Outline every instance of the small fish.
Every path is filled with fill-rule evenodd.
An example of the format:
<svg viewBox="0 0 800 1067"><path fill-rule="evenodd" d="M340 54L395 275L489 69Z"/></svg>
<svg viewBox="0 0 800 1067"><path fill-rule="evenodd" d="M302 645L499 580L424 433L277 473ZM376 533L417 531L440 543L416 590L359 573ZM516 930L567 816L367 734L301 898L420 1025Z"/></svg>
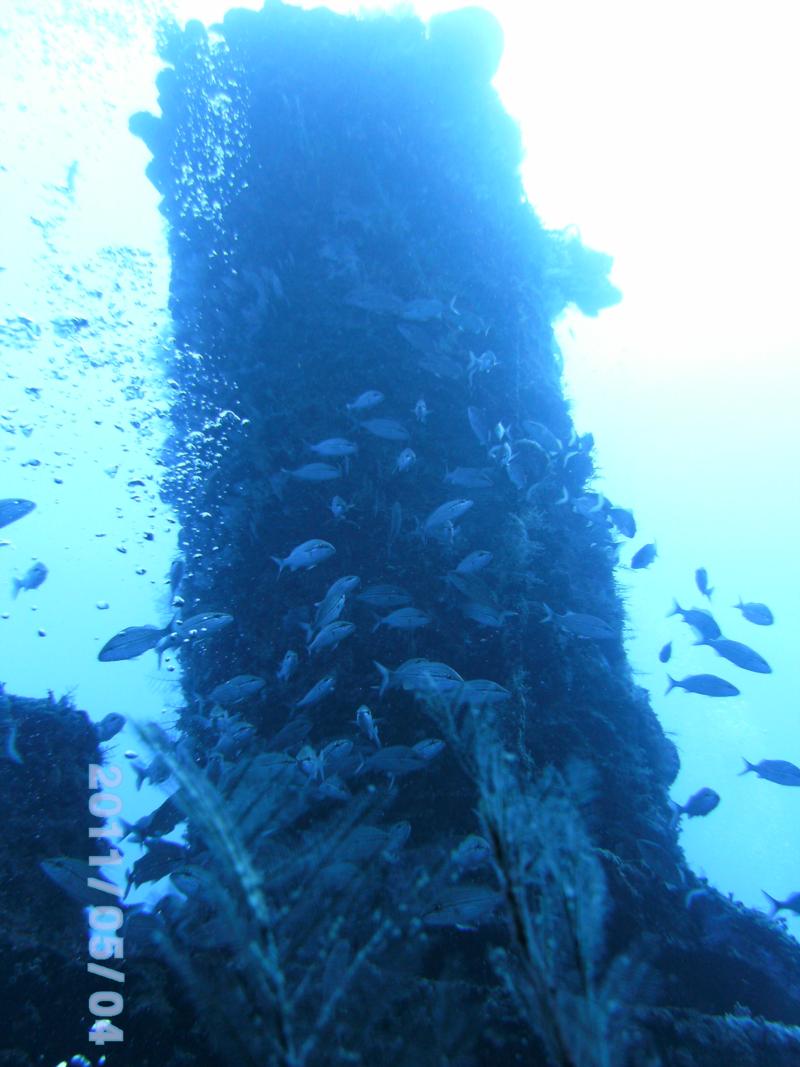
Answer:
<svg viewBox="0 0 800 1067"><path fill-rule="evenodd" d="M381 676L380 697L388 688L398 688L417 693L445 693L453 691L463 684L463 679L454 669L443 663L418 658L406 661L393 671L376 661L373 661Z"/></svg>
<svg viewBox="0 0 800 1067"><path fill-rule="evenodd" d="M243 674L235 676L227 681L215 687L209 694L211 700L224 707L231 706L256 694L262 690L266 684L263 678L256 676Z"/></svg>
<svg viewBox="0 0 800 1067"><path fill-rule="evenodd" d="M658 656L660 663L666 663L670 660L672 652L672 642L670 641L663 645L659 652Z"/></svg>
<svg viewBox="0 0 800 1067"><path fill-rule="evenodd" d="M284 471L284 473L298 480L310 482L321 482L341 478L342 473L339 467L321 462L317 462L304 465L294 470L288 471Z"/></svg>
<svg viewBox="0 0 800 1067"><path fill-rule="evenodd" d="M102 662L121 661L135 658L147 651L156 647L161 640L170 633L172 626L171 622L166 628L149 625L128 627L119 632L107 641L98 654L98 660Z"/></svg>
<svg viewBox="0 0 800 1067"><path fill-rule="evenodd" d="M399 454L396 460L393 473L403 473L411 469L416 461L416 453L410 448L404 448Z"/></svg>
<svg viewBox="0 0 800 1067"><path fill-rule="evenodd" d="M298 701L294 705L295 708L304 708L313 706L320 702L334 691L336 682L335 675L327 675L319 681Z"/></svg>
<svg viewBox="0 0 800 1067"><path fill-rule="evenodd" d="M753 771L761 778L780 785L796 787L800 785L800 768L790 762L781 760L763 760L755 765L744 758L745 767L740 776Z"/></svg>
<svg viewBox="0 0 800 1067"><path fill-rule="evenodd" d="M423 525L423 532L431 533L444 526L452 524L474 505L474 500L457 499L445 502L428 515Z"/></svg>
<svg viewBox="0 0 800 1067"><path fill-rule="evenodd" d="M493 554L486 550L477 550L470 553L461 560L455 569L455 573L462 575L467 575L474 574L482 570L492 562Z"/></svg>
<svg viewBox="0 0 800 1067"><path fill-rule="evenodd" d="M625 537L632 538L636 535L636 526L635 519L632 512L627 509L612 506L608 510L608 515L615 526Z"/></svg>
<svg viewBox="0 0 800 1067"><path fill-rule="evenodd" d="M286 566L292 571L300 569L311 569L328 559L336 553L336 549L329 542L318 539L311 539L295 547L286 558L282 559L272 556L272 560L278 565L278 578Z"/></svg>
<svg viewBox="0 0 800 1067"><path fill-rule="evenodd" d="M740 691L733 685L724 679L714 675L706 674L688 676L679 681L667 675L669 684L666 693L671 692L673 688L683 688L686 692L715 697L731 697L739 695Z"/></svg>
<svg viewBox="0 0 800 1067"><path fill-rule="evenodd" d="M501 629L505 624L507 618L517 616L517 612L499 609L487 604L474 601L469 601L461 605L461 610L465 617L470 619L480 625L488 628Z"/></svg>
<svg viewBox="0 0 800 1067"><path fill-rule="evenodd" d="M638 549L631 559L630 564L630 569L643 569L651 565L657 557L656 543L648 543Z"/></svg>
<svg viewBox="0 0 800 1067"><path fill-rule="evenodd" d="M233 623L234 619L232 615L222 612L209 611L199 613L185 620L178 620L168 628L168 631L155 646L158 656L159 666L163 653L170 648L177 648L209 637Z"/></svg>
<svg viewBox="0 0 800 1067"><path fill-rule="evenodd" d="M341 496L335 495L329 504L329 508L336 522L343 521L353 522L347 519L347 513L355 506L352 504L348 504Z"/></svg>
<svg viewBox="0 0 800 1067"><path fill-rule="evenodd" d="M705 567L696 568L695 575L695 581L699 592L703 595L710 601L714 590L708 586L708 574Z"/></svg>
<svg viewBox="0 0 800 1067"><path fill-rule="evenodd" d="M48 569L44 563L37 560L28 570L22 578L13 578L12 597L16 598L21 590L34 590L42 585L48 575Z"/></svg>
<svg viewBox="0 0 800 1067"><path fill-rule="evenodd" d="M375 436L390 441L407 441L410 435L404 426L396 420L388 418L381 418L362 421L358 425Z"/></svg>
<svg viewBox="0 0 800 1067"><path fill-rule="evenodd" d="M397 745L380 749L368 757L364 765L365 770L388 774L393 777L419 771L425 768L427 763L424 757L408 746Z"/></svg>
<svg viewBox="0 0 800 1067"><path fill-rule="evenodd" d="M560 615L554 612L547 604L543 604L546 612L545 622L553 622L561 629L578 637L589 639L606 640L617 638L618 634L614 628L603 620L592 615L569 611Z"/></svg>
<svg viewBox="0 0 800 1067"><path fill-rule="evenodd" d="M157 839L146 844L147 852L134 863L129 874L124 896L126 896L132 887L159 880L185 864L189 855L189 849L185 846L176 842Z"/></svg>
<svg viewBox="0 0 800 1067"><path fill-rule="evenodd" d="M431 413L424 398L420 398L416 403L412 412L418 422L424 424Z"/></svg>
<svg viewBox="0 0 800 1067"><path fill-rule="evenodd" d="M177 595L179 589L185 573L185 565L184 560L180 558L176 558L171 564L169 574L169 580L171 596Z"/></svg>
<svg viewBox="0 0 800 1067"><path fill-rule="evenodd" d="M136 790L140 790L144 781L149 780L152 785L162 784L170 777L171 769L166 759L161 753L157 753L149 764L144 764L141 760L135 759L131 763L136 775Z"/></svg>
<svg viewBox="0 0 800 1067"><path fill-rule="evenodd" d="M474 679L463 683L455 692L455 700L457 705L478 708L495 705L511 698L511 693L498 683L487 679Z"/></svg>
<svg viewBox="0 0 800 1067"><path fill-rule="evenodd" d="M470 405L467 410L468 421L479 444L487 447L491 439L491 431L485 413L480 409Z"/></svg>
<svg viewBox="0 0 800 1067"><path fill-rule="evenodd" d="M469 352L469 362L467 370L468 378L470 386L473 387L473 381L475 373L487 373L500 364L493 350L488 350L476 357L473 352Z"/></svg>
<svg viewBox="0 0 800 1067"><path fill-rule="evenodd" d="M739 603L734 606L741 611L744 618L754 624L766 626L774 624L774 617L772 612L767 605L762 603L752 602L743 603L740 597Z"/></svg>
<svg viewBox="0 0 800 1067"><path fill-rule="evenodd" d="M34 502L19 498L6 498L0 500L0 528L10 524L29 514L36 506Z"/></svg>
<svg viewBox="0 0 800 1067"><path fill-rule="evenodd" d="M345 304L373 312L388 314L401 314L404 306L403 301L390 292L379 287L370 285L363 285L352 290L345 298Z"/></svg>
<svg viewBox="0 0 800 1067"><path fill-rule="evenodd" d="M330 599L335 599L341 594L349 595L355 589L360 585L360 577L353 575L346 575L334 581L327 591L322 601L318 602L315 606L319 607Z"/></svg>
<svg viewBox="0 0 800 1067"><path fill-rule="evenodd" d="M549 428L540 422L532 420L524 420L522 423L522 429L526 437L536 443L547 453L553 457L564 451L562 443Z"/></svg>
<svg viewBox="0 0 800 1067"><path fill-rule="evenodd" d="M384 394L377 390L368 390L359 395L355 400L345 405L348 412L359 412L368 410L380 404L384 399Z"/></svg>
<svg viewBox="0 0 800 1067"><path fill-rule="evenodd" d="M355 443L343 438L330 438L307 446L309 450L319 455L330 458L333 457L345 457L357 454L359 446Z"/></svg>
<svg viewBox="0 0 800 1067"><path fill-rule="evenodd" d="M337 596L333 597L327 596L320 605L316 614L313 629L320 630L339 619L344 609L346 602L346 594L342 592ZM308 629L309 633L313 630L310 626Z"/></svg>
<svg viewBox="0 0 800 1067"><path fill-rule="evenodd" d="M126 721L126 717L119 713L109 713L101 720L95 724L95 731L98 742L102 743L111 739L124 728Z"/></svg>
<svg viewBox="0 0 800 1067"><path fill-rule="evenodd" d="M394 585L373 585L365 588L362 593L358 594L355 599L365 603L370 607L378 609L382 608L386 609L402 607L411 603L412 597L404 590Z"/></svg>
<svg viewBox="0 0 800 1067"><path fill-rule="evenodd" d="M490 862L492 854L491 844L484 838L475 834L470 834L460 842L458 846L451 851L451 861L462 871L471 870Z"/></svg>
<svg viewBox="0 0 800 1067"><path fill-rule="evenodd" d="M358 727L362 732L376 747L380 748L381 746L377 725L369 708L365 705L361 705L356 712L355 721Z"/></svg>
<svg viewBox="0 0 800 1067"><path fill-rule="evenodd" d="M673 599L673 609L667 614L668 618L678 613L686 623L692 627L703 637L713 639L721 637L721 630L710 612L704 609L682 609L677 601Z"/></svg>
<svg viewBox="0 0 800 1067"><path fill-rule="evenodd" d="M676 820L685 813L689 818L706 816L717 807L721 799L718 793L709 787L704 787L690 797L684 806L672 803L674 815Z"/></svg>
<svg viewBox="0 0 800 1067"><path fill-rule="evenodd" d="M74 900L84 906L95 906L112 905L116 903L120 894L120 889L106 878L98 868L90 866L85 860L79 860L68 857L61 856L41 861L38 866L47 876ZM109 888L105 889L96 886L95 881Z"/></svg>
<svg viewBox="0 0 800 1067"><path fill-rule="evenodd" d="M424 322L441 319L444 309L444 307L439 300L433 299L418 298L407 303L402 313L402 318L409 321Z"/></svg>
<svg viewBox="0 0 800 1067"><path fill-rule="evenodd" d="M353 633L356 628L353 623L341 620L337 620L325 625L317 634L308 646L309 655L314 655L325 648L334 648L342 641Z"/></svg>
<svg viewBox="0 0 800 1067"><path fill-rule="evenodd" d="M429 926L453 926L461 930L474 930L482 921L487 920L502 901L502 894L488 886L474 885L455 885L442 890L432 907L421 916L423 923Z"/></svg>
<svg viewBox="0 0 800 1067"><path fill-rule="evenodd" d="M783 901L780 901L769 894L762 890L762 892L769 902L771 906L770 917L773 917L779 910L790 910L800 915L800 892L792 894Z"/></svg>
<svg viewBox="0 0 800 1067"><path fill-rule="evenodd" d="M713 648L719 655L743 669L764 674L772 673L772 669L765 659L748 646L740 642L721 637L715 639L703 638L694 643L698 645L707 645Z"/></svg>
<svg viewBox="0 0 800 1067"><path fill-rule="evenodd" d="M412 747L414 752L421 756L424 760L429 761L437 757L443 751L446 746L443 740L436 738L428 738L416 743Z"/></svg>
<svg viewBox="0 0 800 1067"><path fill-rule="evenodd" d="M491 488L494 484L491 477L491 468L472 468L458 467L451 471L446 471L444 481L457 487L470 489Z"/></svg>
<svg viewBox="0 0 800 1067"><path fill-rule="evenodd" d="M406 630L413 630L424 627L430 624L432 620L430 616L420 610L413 607L401 607L388 615L378 620L373 628L373 632L383 625L393 629Z"/></svg>
<svg viewBox="0 0 800 1067"><path fill-rule="evenodd" d="M276 673L277 680L283 684L288 683L297 665L298 661L297 653L292 650L287 650Z"/></svg>

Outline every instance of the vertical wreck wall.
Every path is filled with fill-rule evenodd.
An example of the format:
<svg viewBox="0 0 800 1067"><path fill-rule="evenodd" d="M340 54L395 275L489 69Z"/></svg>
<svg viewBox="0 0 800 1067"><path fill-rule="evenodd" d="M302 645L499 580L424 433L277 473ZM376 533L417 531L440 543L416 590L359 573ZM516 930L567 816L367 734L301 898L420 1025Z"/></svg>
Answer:
<svg viewBox="0 0 800 1067"><path fill-rule="evenodd" d="M224 905L259 932L242 940L268 975L256 989L242 976L220 1001L216 952L231 960L234 946L209 936L180 969L200 1005L224 1004L239 1033L216 1026L219 1055L238 1062L543 1063L789 1064L800 1052L800 956L786 932L714 893L685 868L666 798L679 761L627 667L622 641L625 618L613 576L617 532L591 493L593 440L575 437L563 391L551 322L569 303L592 315L620 298L606 277L611 262L570 235L544 231L520 184L520 135L489 84L503 47L492 16L471 8L423 24L409 16L358 20L268 3L260 14L235 9L209 33L199 23L163 28L160 116L135 115L130 126L153 152L148 174L161 195L172 260L174 436L166 453L166 492L182 521L184 618L206 611L230 612L235 623L206 638L177 634L187 700L181 723L194 761L178 775L196 800L195 867L210 870L228 848L249 889ZM375 661L392 669L415 657L451 666L463 679L489 679L505 690L483 699L393 678L384 694ZM356 627L336 648L306 652L317 605L335 578L359 576L340 617ZM431 621L412 632L375 623L393 609L356 599L372 585L399 586ZM207 709L212 688L243 673L267 680L259 696L234 707L236 740ZM336 554L313 568L274 565L310 538L332 543ZM270 788L275 797L240 839L223 807L251 816ZM494 557L481 574L452 574L461 557L480 548ZM353 723L364 703L380 721L381 751ZM314 454L307 446L334 437L359 446L351 457ZM451 856L471 833L489 850L473 866ZM336 688L318 703L297 709L303 694L328 675ZM430 519L440 504L473 501L452 523ZM288 683L275 678L286 649L298 651L299 665ZM412 747L433 736L447 744L428 762ZM384 395L372 410L351 407L369 389ZM328 505L335 494L352 507L337 520ZM201 806L205 780L221 809ZM370 852L364 830L388 836ZM406 447L416 455L408 471L397 459Z"/></svg>

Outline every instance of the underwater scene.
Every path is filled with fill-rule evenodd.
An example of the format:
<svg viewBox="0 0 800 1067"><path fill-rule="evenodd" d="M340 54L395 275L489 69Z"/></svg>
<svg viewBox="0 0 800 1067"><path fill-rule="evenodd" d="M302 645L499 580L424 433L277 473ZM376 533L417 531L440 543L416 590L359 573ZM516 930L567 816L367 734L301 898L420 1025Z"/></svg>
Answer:
<svg viewBox="0 0 800 1067"><path fill-rule="evenodd" d="M789 1067L800 1063L800 782L796 426L800 384L800 329L795 318L800 172L787 131L800 83L785 6L750 12L570 0L540 10L519 0L405 5L266 1L237 7L213 0L9 0L0 13L0 463L0 1067Z"/></svg>

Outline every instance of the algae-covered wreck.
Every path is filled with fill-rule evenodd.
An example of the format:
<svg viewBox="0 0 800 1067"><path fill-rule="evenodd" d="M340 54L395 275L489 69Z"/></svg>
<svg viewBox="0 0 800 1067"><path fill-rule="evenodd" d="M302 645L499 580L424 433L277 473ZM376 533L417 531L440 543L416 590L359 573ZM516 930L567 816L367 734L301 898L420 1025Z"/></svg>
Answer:
<svg viewBox="0 0 800 1067"><path fill-rule="evenodd" d="M498 27L487 13L470 8L423 23L409 15L356 19L269 2L260 13L235 10L209 32L196 22L162 31L161 116L135 115L130 126L153 152L148 174L161 195L172 260L174 435L167 451L165 492L182 522L184 616L228 612L235 622L204 641L178 634L162 650L182 664L185 698L179 747L152 729L147 736L170 766L188 827L189 856L173 873L179 892L137 935L139 957L174 968L194 1001L194 1035L206 1026L214 1053L201 1060L176 1036L162 1063L310 1064L790 1064L800 1054L800 953L786 933L701 884L683 861L666 795L679 763L625 661L623 609L614 586L614 526L576 505L591 490L593 441L575 434L563 394L552 322L569 303L592 315L620 298L607 277L610 261L569 234L544 231L520 184L520 137L489 83L503 49Z"/></svg>

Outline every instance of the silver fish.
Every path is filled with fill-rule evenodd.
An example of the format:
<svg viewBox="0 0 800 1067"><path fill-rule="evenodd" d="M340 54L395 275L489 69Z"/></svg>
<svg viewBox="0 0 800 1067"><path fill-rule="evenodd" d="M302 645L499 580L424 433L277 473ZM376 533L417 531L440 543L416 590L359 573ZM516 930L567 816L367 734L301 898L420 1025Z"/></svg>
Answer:
<svg viewBox="0 0 800 1067"><path fill-rule="evenodd" d="M474 468L458 467L445 474L444 481L455 486L469 489L490 488L494 485L491 476L491 470L487 468Z"/></svg>
<svg viewBox="0 0 800 1067"><path fill-rule="evenodd" d="M746 620L757 625L772 625L774 622L774 617L772 612L766 604L754 602L743 603L740 597L738 604L734 605L737 609L739 609Z"/></svg>
<svg viewBox="0 0 800 1067"><path fill-rule="evenodd" d="M209 695L211 700L224 707L233 705L261 691L265 685L265 680L257 676L243 674L235 676L227 681L215 687Z"/></svg>
<svg viewBox="0 0 800 1067"><path fill-rule="evenodd" d="M424 322L441 319L444 310L444 306L439 300L433 299L418 298L407 303L402 313L402 318L408 321Z"/></svg>
<svg viewBox="0 0 800 1067"><path fill-rule="evenodd" d="M135 658L147 651L156 647L159 642L172 631L172 623L165 628L149 625L128 627L119 632L107 641L98 654L98 659L102 662L120 661Z"/></svg>
<svg viewBox="0 0 800 1067"><path fill-rule="evenodd" d="M394 670L390 670L377 661L373 661L381 676L380 697L388 688L401 688L407 691L422 693L449 693L457 689L465 681L454 669L443 663L418 658L406 661Z"/></svg>
<svg viewBox="0 0 800 1067"><path fill-rule="evenodd" d="M327 675L314 685L299 701L295 702L294 707L299 708L304 708L313 706L321 701L335 690L336 679L334 675Z"/></svg>
<svg viewBox="0 0 800 1067"><path fill-rule="evenodd" d="M407 630L413 630L429 625L432 620L430 616L420 610L413 607L402 607L377 621L372 632L376 631L379 627L384 625L394 629Z"/></svg>
<svg viewBox="0 0 800 1067"><path fill-rule="evenodd" d="M327 457L344 457L357 454L359 446L355 443L343 438L329 438L315 444L310 444L307 446L309 450L319 455Z"/></svg>
<svg viewBox="0 0 800 1067"><path fill-rule="evenodd" d="M344 521L353 522L347 519L347 514L355 505L347 503L341 496L335 495L331 501L329 507L335 521Z"/></svg>
<svg viewBox="0 0 800 1067"><path fill-rule="evenodd" d="M396 460L393 473L402 473L408 471L413 466L416 461L416 453L410 448L404 448L399 454Z"/></svg>
<svg viewBox="0 0 800 1067"><path fill-rule="evenodd" d="M481 836L474 834L470 834L462 840L459 844L451 853L451 861L462 870L471 870L489 862L492 856L491 846L487 840Z"/></svg>
<svg viewBox="0 0 800 1067"><path fill-rule="evenodd" d="M800 786L800 768L790 762L782 760L763 760L755 765L745 759L745 769L739 775L755 772L760 778L771 781L776 784L795 787Z"/></svg>
<svg viewBox="0 0 800 1067"><path fill-rule="evenodd" d="M353 575L347 575L335 580L328 589L323 599L314 605L318 608L330 600L335 600L341 594L349 595L355 589L360 585L360 577Z"/></svg>
<svg viewBox="0 0 800 1067"><path fill-rule="evenodd" d="M33 590L41 586L48 576L48 569L44 563L36 561L21 578L13 577L12 588L12 595L15 599L21 590Z"/></svg>
<svg viewBox="0 0 800 1067"><path fill-rule="evenodd" d="M284 655L276 675L278 681L285 684L289 681L297 665L298 659L297 653L292 650L288 650Z"/></svg>
<svg viewBox="0 0 800 1067"><path fill-rule="evenodd" d="M597 617L587 614L569 611L560 615L552 611L547 604L543 604L547 615L544 621L555 623L561 629L582 638L601 640L613 639L618 636L617 631L605 621Z"/></svg>
<svg viewBox="0 0 800 1067"><path fill-rule="evenodd" d="M470 575L482 570L492 562L493 554L486 550L476 550L463 558L455 568L456 573L460 575Z"/></svg>
<svg viewBox="0 0 800 1067"><path fill-rule="evenodd" d="M494 705L511 698L511 693L498 683L487 679L473 679L465 682L455 693L455 699L458 705L464 705L477 708Z"/></svg>
<svg viewBox="0 0 800 1067"><path fill-rule="evenodd" d="M292 571L300 569L310 569L325 561L335 554L336 550L329 542L318 539L311 539L295 547L286 558L270 557L279 567L278 578L286 566Z"/></svg>
<svg viewBox="0 0 800 1067"><path fill-rule="evenodd" d="M30 513L36 506L34 502L19 498L6 498L0 500L0 528L6 526Z"/></svg>
<svg viewBox="0 0 800 1067"><path fill-rule="evenodd" d="M310 482L317 482L334 480L342 477L342 473L339 467L333 465L319 462L304 465L294 470L283 472L298 480Z"/></svg>
<svg viewBox="0 0 800 1067"><path fill-rule="evenodd" d="M394 776L410 773L424 769L427 761L418 753L408 746L396 745L381 749L369 756L364 765L365 770L385 773Z"/></svg>
<svg viewBox="0 0 800 1067"><path fill-rule="evenodd" d="M367 587L354 598L374 608L396 608L410 604L412 598L404 589L391 585L377 585Z"/></svg>
<svg viewBox="0 0 800 1067"><path fill-rule="evenodd" d="M323 626L308 646L309 655L313 655L326 648L334 648L343 640L355 631L355 625L350 622L339 620Z"/></svg>
<svg viewBox="0 0 800 1067"><path fill-rule="evenodd" d="M716 639L704 638L694 643L698 645L707 645L713 648L719 655L743 669L759 673L772 673L772 669L765 659L748 646L740 642L721 637Z"/></svg>
<svg viewBox="0 0 800 1067"><path fill-rule="evenodd" d="M682 688L686 692L715 697L730 697L739 695L740 691L735 686L718 676L706 674L688 676L681 680L676 680L667 674L668 686L666 693L671 692L673 688Z"/></svg>
<svg viewBox="0 0 800 1067"><path fill-rule="evenodd" d="M473 500L457 499L445 502L428 515L423 525L424 533L433 533L437 529L453 523L475 504Z"/></svg>
<svg viewBox="0 0 800 1067"><path fill-rule="evenodd" d="M365 705L362 705L357 709L355 721L358 727L367 738L380 749L381 746L377 725L369 708Z"/></svg>
<svg viewBox="0 0 800 1067"><path fill-rule="evenodd" d="M377 390L367 390L361 394L353 401L345 406L349 412L358 412L368 410L384 401L384 394Z"/></svg>
<svg viewBox="0 0 800 1067"><path fill-rule="evenodd" d="M388 418L379 418L362 421L358 425L375 436L390 441L405 441L409 439L410 435L404 426L396 420Z"/></svg>
<svg viewBox="0 0 800 1067"><path fill-rule="evenodd" d="M346 594L342 592L337 596L333 597L327 596L320 606L316 614L313 629L320 630L339 619L345 606L346 600Z"/></svg>
<svg viewBox="0 0 800 1067"><path fill-rule="evenodd" d="M499 629L505 625L506 619L515 616L517 612L497 609L490 605L473 601L469 601L461 605L461 610L464 616L485 627Z"/></svg>
<svg viewBox="0 0 800 1067"><path fill-rule="evenodd" d="M666 617L679 614L685 622L695 629L701 636L712 639L721 637L721 630L710 612L705 609L682 609L677 601L673 599L673 607Z"/></svg>
<svg viewBox="0 0 800 1067"><path fill-rule="evenodd" d="M424 424L431 413L424 398L420 398L416 403L412 412L417 420L419 422Z"/></svg>
<svg viewBox="0 0 800 1067"><path fill-rule="evenodd" d="M372 312L388 314L401 314L404 308L403 301L390 292L376 286L364 285L351 290L344 299L348 305Z"/></svg>
<svg viewBox="0 0 800 1067"><path fill-rule="evenodd" d="M473 930L483 921L488 919L501 902L502 894L488 886L476 885L455 885L443 889L430 909L422 914L422 922L429 926L452 926L462 930Z"/></svg>
<svg viewBox="0 0 800 1067"><path fill-rule="evenodd" d="M488 446L491 439L491 432L488 421L484 412L480 409L470 405L467 409L467 414L470 425L479 443L483 446Z"/></svg>
<svg viewBox="0 0 800 1067"><path fill-rule="evenodd" d="M429 761L434 759L443 751L446 746L443 740L436 738L428 738L413 744L413 750L425 760Z"/></svg>

